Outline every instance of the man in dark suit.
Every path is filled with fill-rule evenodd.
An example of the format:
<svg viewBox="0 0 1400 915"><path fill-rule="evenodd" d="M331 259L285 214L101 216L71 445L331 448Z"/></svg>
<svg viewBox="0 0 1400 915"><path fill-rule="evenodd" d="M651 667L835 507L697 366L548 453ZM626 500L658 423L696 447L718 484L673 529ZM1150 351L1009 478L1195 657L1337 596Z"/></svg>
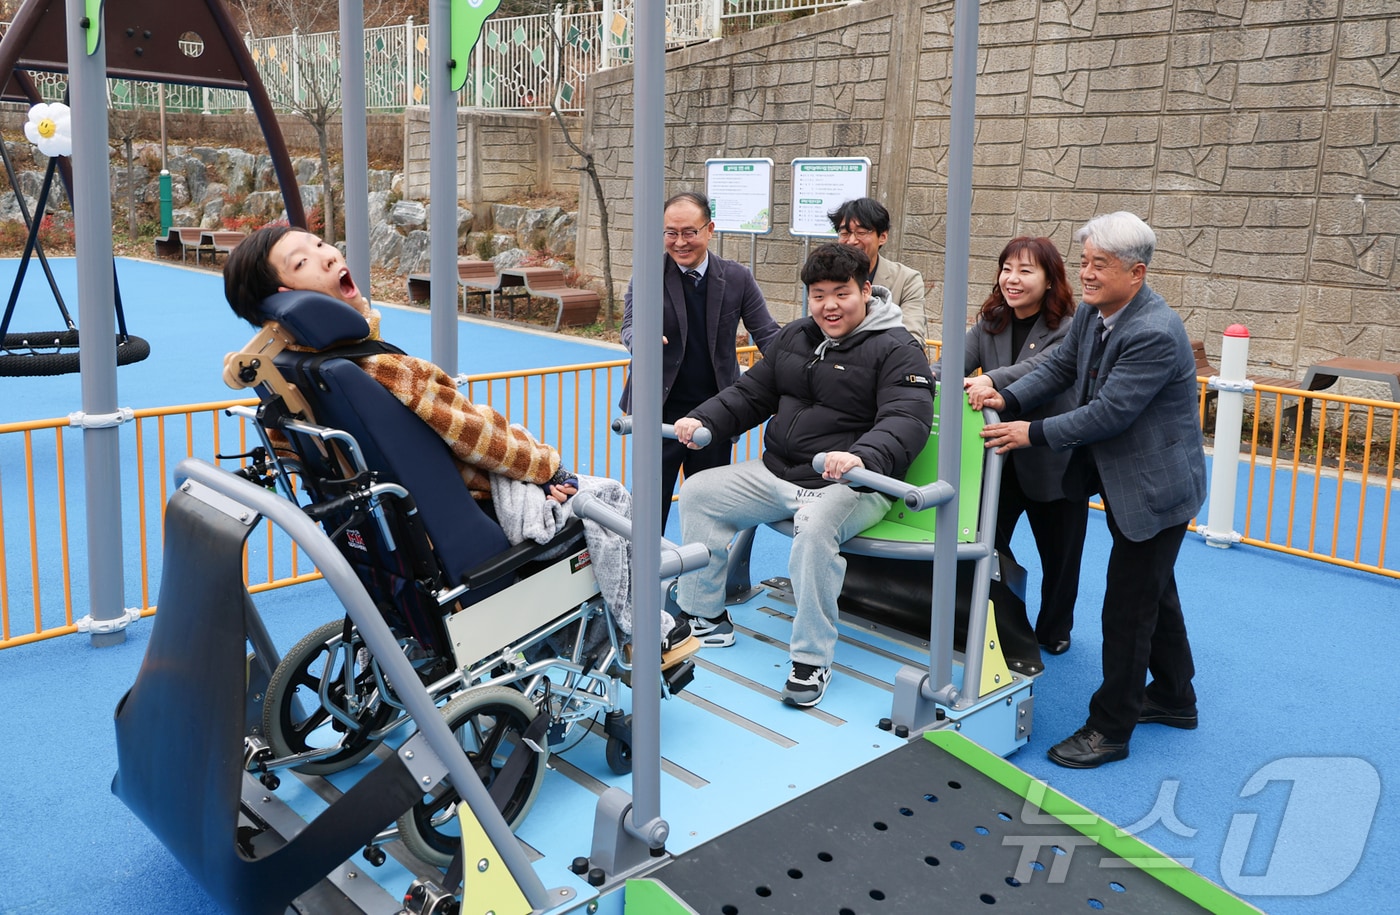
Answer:
<svg viewBox="0 0 1400 915"><path fill-rule="evenodd" d="M1063 343L1029 374L998 392L978 385L968 391L971 403L1017 415L1070 388L1077 392L1080 406L1066 413L1029 422L1019 420L988 425L981 435L1000 452L1033 446L1075 451L1066 474L1066 489L1102 493L1112 543L1103 609L1102 684L1092 697L1086 725L1047 751L1051 761L1073 768L1090 768L1128 757L1128 742L1137 723L1156 723L1189 730L1197 725L1194 667L1173 570L1188 523L1204 502L1206 482L1193 353L1182 321L1144 281L1155 246L1155 233L1134 214L1119 212L1095 217L1075 234L1082 246L1080 277L1083 302Z"/></svg>
<svg viewBox="0 0 1400 915"><path fill-rule="evenodd" d="M664 211L663 333L662 382L662 422L673 423L740 377L735 345L740 320L754 343L763 352L780 329L768 310L761 291L749 270L739 263L710 254L707 247L714 229L708 198L699 192L684 192L667 200ZM707 468L729 464L733 443L726 438L694 451L675 441L662 441L661 524L665 527L679 470L683 466L688 477ZM621 342L632 352L633 289L629 281L621 330ZM625 412L631 412L630 376L618 405Z"/></svg>

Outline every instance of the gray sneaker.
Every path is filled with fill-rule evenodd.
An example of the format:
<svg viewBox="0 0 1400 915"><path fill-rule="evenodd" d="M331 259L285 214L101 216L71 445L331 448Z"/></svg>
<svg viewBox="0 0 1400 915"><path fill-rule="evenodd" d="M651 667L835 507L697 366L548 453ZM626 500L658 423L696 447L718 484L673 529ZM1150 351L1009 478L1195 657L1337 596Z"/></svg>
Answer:
<svg viewBox="0 0 1400 915"><path fill-rule="evenodd" d="M690 615L682 612L677 620L688 622L692 633L703 647L728 647L735 643L734 627L727 610L722 610L720 615L712 619Z"/></svg>
<svg viewBox="0 0 1400 915"><path fill-rule="evenodd" d="M827 667L818 667L793 661L791 670L781 697L785 703L799 707L810 707L820 703L831 677L831 670Z"/></svg>

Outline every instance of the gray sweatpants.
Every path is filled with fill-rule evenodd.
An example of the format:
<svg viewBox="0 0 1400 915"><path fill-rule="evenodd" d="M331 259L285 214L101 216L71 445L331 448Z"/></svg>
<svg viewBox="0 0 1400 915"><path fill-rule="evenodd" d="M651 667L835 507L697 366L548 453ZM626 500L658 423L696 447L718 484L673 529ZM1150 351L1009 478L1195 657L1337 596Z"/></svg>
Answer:
<svg viewBox="0 0 1400 915"><path fill-rule="evenodd" d="M759 459L706 470L683 482L679 504L683 543L703 543L711 552L711 561L704 569L680 577L677 602L691 616L714 618L723 610L729 545L737 531L772 521L793 518L795 530L788 569L797 604L790 646L791 661L824 667L831 665L837 640L838 599L847 565L838 546L880 520L893 501L877 492L859 492L839 482L819 489L806 489L776 477Z"/></svg>

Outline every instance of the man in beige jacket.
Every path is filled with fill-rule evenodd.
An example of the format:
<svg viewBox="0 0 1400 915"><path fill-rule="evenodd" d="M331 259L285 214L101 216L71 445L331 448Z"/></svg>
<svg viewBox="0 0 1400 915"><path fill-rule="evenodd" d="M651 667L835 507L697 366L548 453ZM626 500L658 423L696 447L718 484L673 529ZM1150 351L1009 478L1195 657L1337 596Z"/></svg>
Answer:
<svg viewBox="0 0 1400 915"><path fill-rule="evenodd" d="M889 240L890 214L884 206L873 198L863 197L844 202L828 216L841 244L859 247L864 250L871 264L869 283L889 289L891 301L901 309L903 324L923 347L926 343L925 284L919 271L881 256L880 249Z"/></svg>

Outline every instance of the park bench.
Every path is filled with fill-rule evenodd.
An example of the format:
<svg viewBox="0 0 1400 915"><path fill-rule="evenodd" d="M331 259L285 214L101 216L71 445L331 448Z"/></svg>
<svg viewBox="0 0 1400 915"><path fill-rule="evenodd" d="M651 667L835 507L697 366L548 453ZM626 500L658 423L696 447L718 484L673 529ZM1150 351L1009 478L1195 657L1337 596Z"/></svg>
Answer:
<svg viewBox="0 0 1400 915"><path fill-rule="evenodd" d="M503 297L511 300L513 316L513 300L524 295L553 300L559 304L553 329L557 331L561 326L586 326L596 321L601 302L597 293L592 290L568 287L563 270L551 267L514 267L500 269L500 285ZM505 290L523 289L524 293L510 293Z"/></svg>
<svg viewBox="0 0 1400 915"><path fill-rule="evenodd" d="M492 261L461 258L457 262L458 281L462 291L462 311L466 312L466 304L468 295L481 296L483 310L490 310L494 315L495 293L500 287L500 278ZM414 273L407 276L407 293L411 304L422 304L431 299L431 275L422 273Z"/></svg>
<svg viewBox="0 0 1400 915"><path fill-rule="evenodd" d="M1203 340L1192 340L1191 343L1196 364L1196 372L1198 376L1208 378L1219 375L1219 371L1209 360ZM1304 390L1304 383L1297 379L1281 376L1268 376L1248 375L1246 379L1257 386L1262 385L1300 390ZM1205 392L1204 410L1202 415L1203 423L1208 421L1218 392L1208 387Z"/></svg>
<svg viewBox="0 0 1400 915"><path fill-rule="evenodd" d="M202 252L207 252L211 258L211 263L217 263L217 257L220 253L227 255L248 236L246 232L229 230L206 230L201 233L196 248L196 262L200 263L200 256Z"/></svg>
<svg viewBox="0 0 1400 915"><path fill-rule="evenodd" d="M198 250L200 240L204 230L198 227L170 227L165 235L157 237L154 241L155 255L172 257L178 253L181 257L182 261L186 260L187 251L192 248Z"/></svg>

